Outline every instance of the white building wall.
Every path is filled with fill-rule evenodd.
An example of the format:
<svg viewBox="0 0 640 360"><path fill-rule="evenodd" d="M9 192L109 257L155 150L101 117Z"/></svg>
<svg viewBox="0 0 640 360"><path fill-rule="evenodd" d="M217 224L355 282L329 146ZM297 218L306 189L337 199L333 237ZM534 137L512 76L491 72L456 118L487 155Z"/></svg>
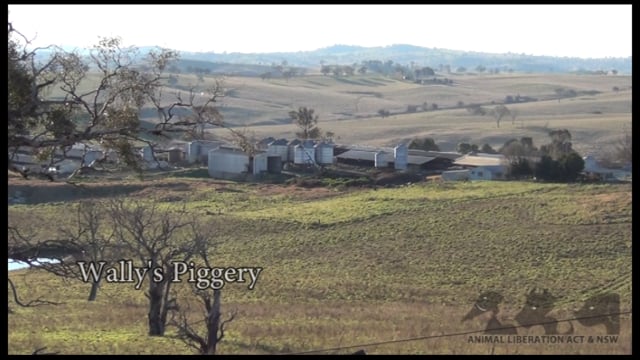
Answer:
<svg viewBox="0 0 640 360"><path fill-rule="evenodd" d="M268 154L266 153L262 153L254 155L253 160L253 175L257 175L263 172L267 172L268 168Z"/></svg>
<svg viewBox="0 0 640 360"><path fill-rule="evenodd" d="M333 144L321 143L315 146L315 150L316 162L323 165L333 164Z"/></svg>
<svg viewBox="0 0 640 360"><path fill-rule="evenodd" d="M442 172L441 177L443 180L448 181L454 181L469 180L470 178L470 171L468 170L454 170L452 171L446 171Z"/></svg>
<svg viewBox="0 0 640 360"><path fill-rule="evenodd" d="M281 157L282 161L283 162L287 162L289 159L289 146L287 145L269 145L267 151L269 155L277 155Z"/></svg>
<svg viewBox="0 0 640 360"><path fill-rule="evenodd" d="M311 147L310 148L306 148L299 144L294 147L294 164L313 164L315 161L315 148Z"/></svg>
<svg viewBox="0 0 640 360"><path fill-rule="evenodd" d="M237 175L248 172L249 166L249 156L242 152L220 151L219 149L209 150L208 157L208 172L211 177L219 177L224 178L230 175Z"/></svg>
<svg viewBox="0 0 640 360"><path fill-rule="evenodd" d="M394 149L394 166L396 170L406 170L408 166L408 149L406 145L402 144L397 146Z"/></svg>
<svg viewBox="0 0 640 360"><path fill-rule="evenodd" d="M384 168L388 167L388 162L387 155L385 152L379 151L374 154L374 167L379 168Z"/></svg>
<svg viewBox="0 0 640 360"><path fill-rule="evenodd" d="M187 161L192 164L201 161L208 164L208 159L207 161L209 151L218 148L223 144L219 141L207 141L197 140L189 143L186 146Z"/></svg>
<svg viewBox="0 0 640 360"><path fill-rule="evenodd" d="M494 180L503 179L506 171L506 167L486 167L480 166L470 170L470 180Z"/></svg>
<svg viewBox="0 0 640 360"><path fill-rule="evenodd" d="M186 148L187 159L189 163L193 164L197 161L199 153L200 153L200 146L199 142L195 141L194 141L187 143Z"/></svg>

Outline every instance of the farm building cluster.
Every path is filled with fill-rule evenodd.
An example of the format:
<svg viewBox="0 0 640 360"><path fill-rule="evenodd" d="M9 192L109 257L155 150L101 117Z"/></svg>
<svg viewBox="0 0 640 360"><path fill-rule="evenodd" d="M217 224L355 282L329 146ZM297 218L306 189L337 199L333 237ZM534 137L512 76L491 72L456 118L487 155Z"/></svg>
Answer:
<svg viewBox="0 0 640 360"><path fill-rule="evenodd" d="M179 166L207 165L209 177L230 180L258 180L268 174L292 173L322 168L330 165L361 169L372 168L392 172L410 172L425 175L440 175L443 180L451 181L462 180L499 180L506 179L508 174L508 159L502 154L471 153L463 155L456 152L427 151L410 149L403 143L393 147L375 147L338 145L330 142L309 140L294 140L267 138L257 143L254 149L248 152L234 145L221 141L210 141L198 140L163 148L146 146L139 149L139 155L145 169L166 169ZM32 172L44 172L62 175L70 174L81 168L91 168L99 162L109 161L118 162L117 154L83 144L76 144L65 151L54 154L55 164L42 164L26 147L8 155L12 162ZM598 165L593 156L585 156L585 174L595 174L604 180L614 180L618 177L615 170L604 168Z"/></svg>
<svg viewBox="0 0 640 360"><path fill-rule="evenodd" d="M330 165L351 165L361 167L370 167L395 171L424 171L439 172L451 166L460 155L456 153L436 152L430 152L408 149L405 144L400 144L392 148L375 148L344 146L339 146L333 143L321 141L295 139L291 141L284 139L273 139L269 138L259 142L256 151L249 153L243 151L237 147L209 142L200 142L200 146L188 145L186 156L190 159L197 159L208 166L209 175L214 178L231 179L247 178L248 175L256 178L263 174L278 174L285 170L299 170L321 168Z"/></svg>

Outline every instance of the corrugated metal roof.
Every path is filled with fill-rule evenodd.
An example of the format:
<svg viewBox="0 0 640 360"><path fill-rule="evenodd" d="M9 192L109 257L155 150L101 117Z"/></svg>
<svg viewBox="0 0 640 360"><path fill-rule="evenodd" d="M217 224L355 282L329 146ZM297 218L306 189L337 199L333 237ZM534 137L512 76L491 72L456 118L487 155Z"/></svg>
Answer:
<svg viewBox="0 0 640 360"><path fill-rule="evenodd" d="M328 147L333 148L334 146L333 144L324 142L320 142L313 146L317 148Z"/></svg>
<svg viewBox="0 0 640 360"><path fill-rule="evenodd" d="M484 166L479 166L474 169L475 170L481 170L493 172L501 172L505 170L505 165L486 165Z"/></svg>
<svg viewBox="0 0 640 360"><path fill-rule="evenodd" d="M344 159L355 160L374 161L375 159L375 152L371 151L359 150L349 150L339 155L336 156L339 158Z"/></svg>
<svg viewBox="0 0 640 360"><path fill-rule="evenodd" d="M467 154L455 160L454 163L455 165L470 166L500 166L506 164L506 159L503 155L497 154L478 154L474 155L470 154Z"/></svg>
<svg viewBox="0 0 640 360"><path fill-rule="evenodd" d="M458 153L454 152L429 151L420 150L418 149L409 149L408 151L409 155L419 155L428 157L443 158L454 160L461 157L462 155Z"/></svg>
<svg viewBox="0 0 640 360"><path fill-rule="evenodd" d="M265 146L272 142L276 140L275 138L271 137L261 139L258 143L258 145Z"/></svg>
<svg viewBox="0 0 640 360"><path fill-rule="evenodd" d="M215 146L222 145L223 143L222 141L214 140L195 140L190 143L196 143L198 144L208 146L206 145Z"/></svg>
<svg viewBox="0 0 640 360"><path fill-rule="evenodd" d="M371 161L375 161L375 153L378 151L358 150L350 150L337 156L337 158L344 159L354 160ZM434 157L429 157L413 155L408 155L408 163L412 165L422 165L426 163L435 159ZM385 152L383 155L387 162L394 162L393 152Z"/></svg>
<svg viewBox="0 0 640 360"><path fill-rule="evenodd" d="M413 165L422 165L435 159L435 157L426 157L422 156L408 155L408 164Z"/></svg>
<svg viewBox="0 0 640 360"><path fill-rule="evenodd" d="M243 154L249 156L243 150L238 148L224 147L220 147L209 151L211 151L217 153L236 154Z"/></svg>
<svg viewBox="0 0 640 360"><path fill-rule="evenodd" d="M285 139L283 138L274 141L268 144L271 145L287 145L288 143L289 142Z"/></svg>
<svg viewBox="0 0 640 360"><path fill-rule="evenodd" d="M468 169L464 169L460 170L451 170L443 171L442 174L456 174L469 173L470 170Z"/></svg>

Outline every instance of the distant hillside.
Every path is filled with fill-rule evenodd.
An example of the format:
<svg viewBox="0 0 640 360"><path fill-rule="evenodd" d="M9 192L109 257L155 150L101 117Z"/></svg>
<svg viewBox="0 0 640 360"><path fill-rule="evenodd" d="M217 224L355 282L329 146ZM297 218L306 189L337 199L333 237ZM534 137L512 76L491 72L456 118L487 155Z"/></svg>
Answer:
<svg viewBox="0 0 640 360"><path fill-rule="evenodd" d="M595 73L615 70L620 74L630 75L632 71L632 58L588 58L537 56L511 53L501 54L463 51L422 47L403 44L381 47L364 47L348 45L336 45L312 51L261 53L250 53L180 52L183 63L178 65L184 72L188 67L204 69L212 73L233 73L237 75L254 76L269 72L273 66L285 64L290 67L320 69L321 64L336 65L350 65L373 61L387 62L391 61L394 65L428 67L435 69L449 69L452 73L462 69L466 72L496 72L565 73ZM50 56L50 50L43 49L37 53L42 61ZM140 57L155 47L138 47ZM88 55L88 49L65 49L75 50L82 55ZM243 64L240 69L233 65Z"/></svg>
<svg viewBox="0 0 640 360"><path fill-rule="evenodd" d="M312 67L319 68L321 63L349 65L370 60L391 61L403 65L407 65L413 62L416 66L427 66L436 68L442 65L449 65L452 72L461 67L473 72L480 66L487 71L495 69L502 71L562 73L573 72L591 72L616 70L621 74L631 74L632 57L624 58L607 58L591 59L527 55L510 53L504 54L496 54L421 47L403 44L383 47L365 47L345 45L337 45L312 51L268 53L220 53L208 52L204 53L180 52L183 59L197 60L220 63L236 63L260 65L281 64L284 60L290 66Z"/></svg>

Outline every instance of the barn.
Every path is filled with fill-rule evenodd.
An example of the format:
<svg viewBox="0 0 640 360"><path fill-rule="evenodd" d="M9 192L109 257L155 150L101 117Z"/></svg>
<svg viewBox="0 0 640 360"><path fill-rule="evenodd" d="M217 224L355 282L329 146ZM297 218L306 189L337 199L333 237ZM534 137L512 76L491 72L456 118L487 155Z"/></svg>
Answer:
<svg viewBox="0 0 640 360"><path fill-rule="evenodd" d="M500 180L506 178L507 170L507 161L505 156L501 154L469 153L455 160L453 164L469 170L469 180Z"/></svg>
<svg viewBox="0 0 640 360"><path fill-rule="evenodd" d="M253 176L257 176L270 171L277 172L282 168L277 166L277 163L281 161L280 157L271 155L266 152L258 152L252 156L238 148L230 147L219 147L208 152L208 171L210 176L214 178L233 180L245 180Z"/></svg>

